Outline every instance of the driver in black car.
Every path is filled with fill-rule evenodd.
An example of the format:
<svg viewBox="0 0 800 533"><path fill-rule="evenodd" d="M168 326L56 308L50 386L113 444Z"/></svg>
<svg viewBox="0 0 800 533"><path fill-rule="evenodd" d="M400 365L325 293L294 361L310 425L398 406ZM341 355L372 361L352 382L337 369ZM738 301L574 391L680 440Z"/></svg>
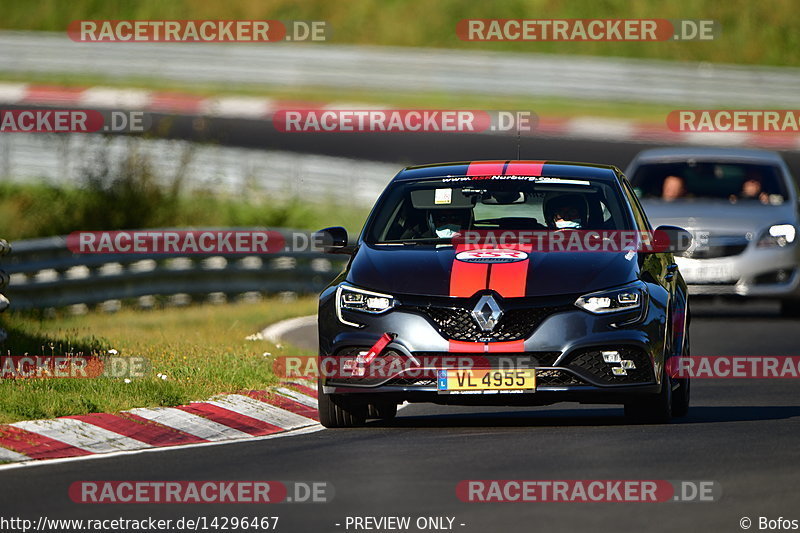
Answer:
<svg viewBox="0 0 800 533"><path fill-rule="evenodd" d="M578 194L563 194L549 199L546 203L544 209L545 218L549 227L553 229L583 229L587 227L588 211L586 201L582 195Z"/></svg>
<svg viewBox="0 0 800 533"><path fill-rule="evenodd" d="M440 238L452 238L455 234L469 229L472 217L472 209L437 209L435 210L430 210L428 216L428 225L432 234Z"/></svg>

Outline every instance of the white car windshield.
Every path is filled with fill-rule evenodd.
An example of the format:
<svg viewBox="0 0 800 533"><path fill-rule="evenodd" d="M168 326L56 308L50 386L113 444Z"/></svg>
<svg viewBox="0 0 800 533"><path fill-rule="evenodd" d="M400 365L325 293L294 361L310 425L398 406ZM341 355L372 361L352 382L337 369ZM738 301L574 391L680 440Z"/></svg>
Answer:
<svg viewBox="0 0 800 533"><path fill-rule="evenodd" d="M766 205L782 205L788 198L787 189L780 169L774 165L710 162L679 162L675 163L653 163L640 165L630 179L637 195L642 198L666 201L691 201L695 199L713 199L727 201L732 203L745 202L756 202Z"/></svg>

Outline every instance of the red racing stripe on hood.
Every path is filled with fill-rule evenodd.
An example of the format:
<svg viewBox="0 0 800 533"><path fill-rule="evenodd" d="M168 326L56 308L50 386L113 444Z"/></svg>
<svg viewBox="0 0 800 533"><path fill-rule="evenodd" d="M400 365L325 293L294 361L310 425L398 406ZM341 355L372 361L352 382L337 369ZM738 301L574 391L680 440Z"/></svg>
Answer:
<svg viewBox="0 0 800 533"><path fill-rule="evenodd" d="M512 263L500 263L493 265L489 287L504 298L525 297L529 264L529 257L524 260ZM509 161L504 170L504 175L540 176L545 161ZM532 248L531 244L525 245L504 246L530 253Z"/></svg>
<svg viewBox="0 0 800 533"><path fill-rule="evenodd" d="M483 263L471 263L460 261L454 258L451 270L450 283L450 296L455 297L471 297L477 292L486 289L489 275L489 264ZM455 251L457 256L459 252L469 249L474 248L474 245L458 244Z"/></svg>
<svg viewBox="0 0 800 533"><path fill-rule="evenodd" d="M477 292L487 288L490 269L490 265L485 263L471 263L460 261L454 258L451 272L450 285L450 296L457 297L471 297ZM449 346L448 351L452 353L481 353L486 351L485 343L449 340ZM456 246L456 256L462 251L474 248L474 245L460 244Z"/></svg>
<svg viewBox="0 0 800 533"><path fill-rule="evenodd" d="M488 288L494 291L504 298L511 298L524 297L526 293L528 273L530 259L528 256L525 260L508 263L496 263L492 265L489 284ZM533 245L529 243L523 244L517 243L512 245L507 244L503 247L523 251L530 254Z"/></svg>
<svg viewBox="0 0 800 533"><path fill-rule="evenodd" d="M459 261L454 257L450 280L450 297L471 297L477 292L489 288L505 298L525 296L529 258L512 263L470 263ZM511 162L505 161L481 161L470 163L466 173L467 176L512 175L540 175L544 162L536 161ZM449 351L457 353L471 353L488 351L497 352L518 352L524 350L524 341L518 341L495 343L467 342L449 340ZM458 244L455 251L457 256L459 252L480 247L476 245ZM513 246L513 248L530 253L532 245L527 244Z"/></svg>

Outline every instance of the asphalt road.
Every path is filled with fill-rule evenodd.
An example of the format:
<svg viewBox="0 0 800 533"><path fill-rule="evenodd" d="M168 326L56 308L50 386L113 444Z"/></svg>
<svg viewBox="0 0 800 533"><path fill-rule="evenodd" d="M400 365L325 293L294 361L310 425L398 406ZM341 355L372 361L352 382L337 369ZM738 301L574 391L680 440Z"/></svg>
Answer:
<svg viewBox="0 0 800 533"><path fill-rule="evenodd" d="M0 516L85 518L279 515L279 531L343 531L346 516L455 516L456 531L574 531L585 528L600 531L740 531L739 520L745 515L757 522L758 516L799 518L797 444L800 440L800 384L793 380L695 380L691 415L668 425L627 425L620 408L567 404L541 408L461 408L414 405L402 409L395 422L348 430L332 430L275 440L98 459L0 472ZM67 498L67 488L75 480L210 480L326 481L336 488L332 504L309 504L184 506L144 505L77 505ZM722 498L715 503L463 503L455 497L455 484L464 479L632 479L715 480L722 486ZM721 311L699 306L692 328L693 353L709 355L796 355L800 334L797 322L778 318L772 306L727 307ZM299 331L307 348L312 349L313 337Z"/></svg>
<svg viewBox="0 0 800 533"><path fill-rule="evenodd" d="M402 410L395 422L348 430L333 430L265 441L121 456L0 471L0 517L123 518L199 516L280 516L278 532L344 531L346 516L455 516L454 530L468 532L503 531L513 532L552 531L741 531L739 519L750 516L757 530L759 517L800 519L798 444L800 440L800 382L775 380L707 380L694 382L691 415L668 425L627 425L620 408L566 404L540 408L462 408L413 405ZM78 505L69 500L66 489L76 480L250 480L325 481L335 486L335 498L328 504L228 505ZM722 499L712 503L463 503L455 496L456 483L469 479L631 479L714 480L722 486ZM691 331L694 355L799 355L800 331L797 320L780 319L771 305L725 307L697 305ZM478 146L478 137L444 138L435 146L423 141L392 147L391 136L375 135L366 148L382 147L375 160L394 149L418 162L436 159L457 159L513 157L513 150L499 150L500 139ZM529 139L522 157L606 161L624 166L640 146L634 145ZM291 337L313 350L313 338L306 330ZM341 149L368 155L363 145L360 150L350 144Z"/></svg>
<svg viewBox="0 0 800 533"><path fill-rule="evenodd" d="M517 159L517 139L516 135L424 132L414 133L287 133L277 131L270 120L256 120L240 118L205 117L187 115L177 116L159 113L148 113L150 128L147 134L169 139L177 139L239 147L281 150L396 163L399 169L405 166L452 161L488 159ZM611 139L571 139L523 135L519 140L519 159L573 161L616 165L623 170L638 151L663 145L643 142L621 142ZM790 167L796 179L800 179L800 151L782 151L782 155ZM24 105L9 105L6 109L52 109L48 107Z"/></svg>
<svg viewBox="0 0 800 533"><path fill-rule="evenodd" d="M517 159L517 137L513 135L501 135L458 133L284 133L277 131L269 120L256 120L224 118L175 117L154 113L152 131L158 131L160 136L243 147L283 150L398 163L398 170L403 166L452 161L488 159ZM623 169L640 150L659 146L652 143L620 142L613 140L592 140L529 136L520 137L519 159L570 161L611 164ZM783 156L791 168L795 177L800 179L800 151L783 151Z"/></svg>

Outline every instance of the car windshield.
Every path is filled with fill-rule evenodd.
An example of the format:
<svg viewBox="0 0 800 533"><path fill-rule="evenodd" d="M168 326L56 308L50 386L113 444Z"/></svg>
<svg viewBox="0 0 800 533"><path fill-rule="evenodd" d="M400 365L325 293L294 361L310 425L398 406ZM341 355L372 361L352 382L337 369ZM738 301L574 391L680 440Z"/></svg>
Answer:
<svg viewBox="0 0 800 533"><path fill-rule="evenodd" d="M732 203L745 202L756 202L767 205L780 205L787 201L788 195L780 169L775 165L711 162L646 163L637 168L631 179L636 194L643 199L655 199L667 202L676 201L691 201L695 199L711 199L727 201Z"/></svg>
<svg viewBox="0 0 800 533"><path fill-rule="evenodd" d="M509 230L513 231L578 229L595 230L629 229L631 225L627 209L617 188L611 184L575 179L520 177L512 179L448 178L419 182L395 184L387 193L376 209L365 233L365 241L372 244L417 243L449 241L454 235L469 230Z"/></svg>

